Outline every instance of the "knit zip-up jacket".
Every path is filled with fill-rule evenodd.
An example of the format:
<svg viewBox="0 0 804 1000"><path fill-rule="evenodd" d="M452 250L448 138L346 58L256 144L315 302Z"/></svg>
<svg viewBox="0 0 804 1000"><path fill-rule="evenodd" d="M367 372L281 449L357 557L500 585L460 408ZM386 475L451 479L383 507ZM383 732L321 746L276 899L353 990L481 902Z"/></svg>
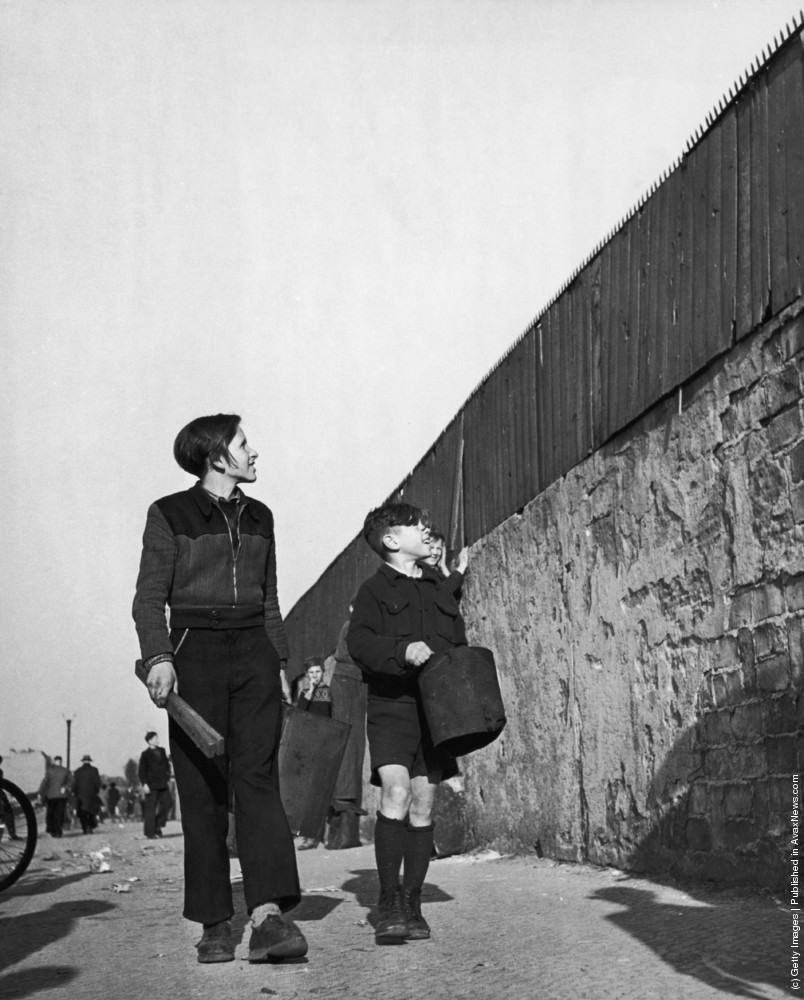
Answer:
<svg viewBox="0 0 804 1000"><path fill-rule="evenodd" d="M276 561L273 515L266 505L241 493L234 532L225 514L199 482L191 489L159 499L148 508L138 580L133 605L133 616L143 659L172 650L165 607L170 608L170 627L237 628L263 620L266 631L281 660L287 660L288 644L277 598Z"/></svg>

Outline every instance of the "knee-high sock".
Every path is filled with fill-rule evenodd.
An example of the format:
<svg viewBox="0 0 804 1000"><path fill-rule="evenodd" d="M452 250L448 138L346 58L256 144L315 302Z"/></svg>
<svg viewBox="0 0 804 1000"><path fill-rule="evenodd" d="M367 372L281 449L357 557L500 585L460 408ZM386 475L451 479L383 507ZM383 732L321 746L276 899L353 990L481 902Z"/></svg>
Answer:
<svg viewBox="0 0 804 1000"><path fill-rule="evenodd" d="M404 865L403 888L408 889L419 889L423 886L432 853L434 841L434 824L422 827L407 826L404 851Z"/></svg>
<svg viewBox="0 0 804 1000"><path fill-rule="evenodd" d="M375 856L377 865L381 893L392 892L396 890L399 884L399 875L406 843L407 829L406 821L391 819L378 812L374 835Z"/></svg>

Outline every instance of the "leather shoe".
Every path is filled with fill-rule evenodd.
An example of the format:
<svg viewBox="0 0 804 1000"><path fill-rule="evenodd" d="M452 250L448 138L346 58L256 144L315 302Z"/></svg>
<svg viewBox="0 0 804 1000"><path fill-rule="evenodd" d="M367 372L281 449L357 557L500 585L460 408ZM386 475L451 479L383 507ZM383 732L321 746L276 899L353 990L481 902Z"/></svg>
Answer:
<svg viewBox="0 0 804 1000"><path fill-rule="evenodd" d="M409 931L401 903L399 890L392 892L382 893L378 905L378 917L375 927L375 943L380 944L396 944L403 943L409 936Z"/></svg>
<svg viewBox="0 0 804 1000"><path fill-rule="evenodd" d="M409 930L409 938L413 940L420 940L429 939L431 935L430 927L422 915L421 910L421 889L403 889L402 896L402 906Z"/></svg>
<svg viewBox="0 0 804 1000"><path fill-rule="evenodd" d="M253 928L250 936L248 962L253 963L265 962L289 958L300 958L307 954L308 944L303 934L293 922L280 915L267 915L258 926Z"/></svg>
<svg viewBox="0 0 804 1000"><path fill-rule="evenodd" d="M204 964L233 961L235 956L235 946L232 938L231 923L227 920L204 928L202 937L196 946L198 962Z"/></svg>

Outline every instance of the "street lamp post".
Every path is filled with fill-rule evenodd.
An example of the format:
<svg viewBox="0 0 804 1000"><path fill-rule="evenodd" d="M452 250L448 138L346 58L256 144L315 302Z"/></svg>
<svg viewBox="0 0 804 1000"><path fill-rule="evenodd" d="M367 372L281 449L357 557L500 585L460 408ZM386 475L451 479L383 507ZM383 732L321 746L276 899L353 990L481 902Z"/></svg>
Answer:
<svg viewBox="0 0 804 1000"><path fill-rule="evenodd" d="M66 765L68 771L71 767L71 727L73 719L65 717L67 730L66 743Z"/></svg>

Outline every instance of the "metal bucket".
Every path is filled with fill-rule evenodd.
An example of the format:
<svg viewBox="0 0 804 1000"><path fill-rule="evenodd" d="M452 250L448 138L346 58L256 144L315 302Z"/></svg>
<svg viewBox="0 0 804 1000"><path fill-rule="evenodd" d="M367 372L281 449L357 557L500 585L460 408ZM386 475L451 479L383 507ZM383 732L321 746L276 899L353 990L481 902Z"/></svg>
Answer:
<svg viewBox="0 0 804 1000"><path fill-rule="evenodd" d="M506 719L493 654L487 648L462 646L453 648L432 657L419 674L418 680L424 711L434 744L447 750L455 756L463 756L487 745L497 738L506 723Z"/></svg>
<svg viewBox="0 0 804 1000"><path fill-rule="evenodd" d="M282 729L278 753L279 782L281 798L292 834L317 839L321 838L350 729L349 724L282 704Z"/></svg>

